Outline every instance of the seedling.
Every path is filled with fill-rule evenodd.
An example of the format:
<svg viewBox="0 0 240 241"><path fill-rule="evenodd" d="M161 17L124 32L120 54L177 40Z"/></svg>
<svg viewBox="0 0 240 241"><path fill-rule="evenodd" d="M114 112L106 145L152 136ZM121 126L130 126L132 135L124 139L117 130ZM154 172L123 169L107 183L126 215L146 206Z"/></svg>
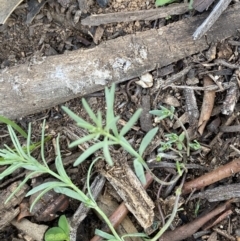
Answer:
<svg viewBox="0 0 240 241"><path fill-rule="evenodd" d="M70 227L68 223L67 219L65 215L63 215L59 218L58 223L58 227L53 227L48 230L47 231L44 236L45 241L70 241Z"/></svg>

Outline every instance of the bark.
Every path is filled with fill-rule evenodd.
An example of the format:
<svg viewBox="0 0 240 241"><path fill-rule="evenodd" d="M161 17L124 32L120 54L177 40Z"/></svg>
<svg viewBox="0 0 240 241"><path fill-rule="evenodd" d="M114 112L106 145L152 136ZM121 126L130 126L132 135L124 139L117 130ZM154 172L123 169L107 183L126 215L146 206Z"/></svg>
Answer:
<svg viewBox="0 0 240 241"><path fill-rule="evenodd" d="M104 86L125 81L139 76L144 73L170 64L188 56L207 49L212 41L222 40L234 34L240 26L240 17L239 12L240 4L235 4L234 7L230 7L219 19L208 33L207 40L204 38L193 42L192 34L196 28L203 20L205 15L198 17L189 18L156 30L155 29L107 41L92 49L74 51L66 54L48 57L39 62L32 65L21 65L3 70L0 74L0 114L12 119L22 117L57 105L74 98L103 89Z"/></svg>

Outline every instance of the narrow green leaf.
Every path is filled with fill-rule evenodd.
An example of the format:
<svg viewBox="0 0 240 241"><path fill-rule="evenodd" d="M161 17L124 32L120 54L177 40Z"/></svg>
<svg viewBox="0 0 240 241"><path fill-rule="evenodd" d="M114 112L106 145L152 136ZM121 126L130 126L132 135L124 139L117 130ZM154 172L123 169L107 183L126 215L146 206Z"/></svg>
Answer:
<svg viewBox="0 0 240 241"><path fill-rule="evenodd" d="M18 163L20 164L13 164L10 166L0 174L0 180L7 176L11 174L16 170L19 168L21 168L22 164L23 163Z"/></svg>
<svg viewBox="0 0 240 241"><path fill-rule="evenodd" d="M123 137L121 137L121 141L119 144L125 149L123 150L125 150L135 157L138 157L138 153L134 150L129 142ZM124 145L121 143L122 142L124 142Z"/></svg>
<svg viewBox="0 0 240 241"><path fill-rule="evenodd" d="M102 114L98 109L97 114L97 124L98 128L99 128L103 129L102 118Z"/></svg>
<svg viewBox="0 0 240 241"><path fill-rule="evenodd" d="M133 115L130 119L121 130L120 132L120 136L124 136L133 126L139 118L141 114L142 110L143 109L138 109Z"/></svg>
<svg viewBox="0 0 240 241"><path fill-rule="evenodd" d="M83 123L88 124L88 122L87 122L83 119L77 115L69 109L67 107L63 106L62 105L62 109L76 122L79 123Z"/></svg>
<svg viewBox="0 0 240 241"><path fill-rule="evenodd" d="M99 142L95 144L88 149L84 152L83 153L83 154L75 161L74 166L80 165L79 164L86 160L86 158L87 158L95 152L101 148L103 148L104 144L103 142Z"/></svg>
<svg viewBox="0 0 240 241"><path fill-rule="evenodd" d="M131 237L137 237L148 238L148 235L144 233L132 233L124 235L123 234L122 238Z"/></svg>
<svg viewBox="0 0 240 241"><path fill-rule="evenodd" d="M117 123L120 118L119 116L114 117L114 115L111 120L108 121L105 128L104 128L106 131L110 131L108 130L113 129L111 130L116 129L114 134L117 138L118 135L118 132L116 128L117 128Z"/></svg>
<svg viewBox="0 0 240 241"><path fill-rule="evenodd" d="M138 178L141 182L143 184L147 183L146 182L145 174L144 173L144 169L142 165L138 160L139 159L135 159L133 163L134 165L134 169L136 174Z"/></svg>
<svg viewBox="0 0 240 241"><path fill-rule="evenodd" d="M18 132L25 138L27 138L28 135L27 134L20 126L13 121L12 121L9 119L0 115L0 122L4 123L10 126Z"/></svg>
<svg viewBox="0 0 240 241"><path fill-rule="evenodd" d="M150 114L155 115L160 117L163 113L163 111L161 110L153 110L149 111Z"/></svg>
<svg viewBox="0 0 240 241"><path fill-rule="evenodd" d="M40 200L43 195L52 189L54 188L51 186L47 188L46 189L39 193L39 195L35 198L30 207L30 211L31 213L32 209L36 203ZM29 192L25 195L28 196L28 193L31 193Z"/></svg>
<svg viewBox="0 0 240 241"><path fill-rule="evenodd" d="M58 221L58 226L64 231L67 236L69 236L70 230L69 224L67 219L65 215L61 215Z"/></svg>
<svg viewBox="0 0 240 241"><path fill-rule="evenodd" d="M87 102L83 97L82 99L82 103L84 108L88 114L89 116L93 121L97 126L98 120L96 116L90 107Z"/></svg>
<svg viewBox="0 0 240 241"><path fill-rule="evenodd" d="M16 150L19 155L20 156L26 159L28 159L28 157L23 150L20 143L19 142L19 141L12 127L8 125L8 129L11 139L11 140L13 144L16 149Z"/></svg>
<svg viewBox="0 0 240 241"><path fill-rule="evenodd" d="M15 197L15 194L19 192L19 191L30 178L40 172L35 171L37 172L32 172L25 177L24 179L19 185L11 194L6 200L5 203L7 203L14 195Z"/></svg>
<svg viewBox="0 0 240 241"><path fill-rule="evenodd" d="M115 136L118 136L118 132L116 123L112 120L115 120L114 111L114 101L115 89L115 85L114 83L109 91L106 86L105 91L105 95L107 106L106 113L106 130L108 130L107 128L110 128L110 125Z"/></svg>
<svg viewBox="0 0 240 241"><path fill-rule="evenodd" d="M70 143L69 147L71 148L86 142L92 140L90 139L94 139L96 135L97 134L91 134L87 135L77 140L72 142L73 143Z"/></svg>
<svg viewBox="0 0 240 241"><path fill-rule="evenodd" d="M29 123L28 128L27 144L26 147L27 151L27 155L30 156L30 152L31 138L31 123Z"/></svg>
<svg viewBox="0 0 240 241"><path fill-rule="evenodd" d="M69 240L69 237L65 234L64 230L63 230L59 227L54 227L49 229L48 229L44 236L45 241L62 241Z"/></svg>
<svg viewBox="0 0 240 241"><path fill-rule="evenodd" d="M139 148L139 153L141 157L143 155L143 153L152 140L155 136L158 131L158 127L154 127L156 128L151 129L144 137L142 140L141 144Z"/></svg>
<svg viewBox="0 0 240 241"><path fill-rule="evenodd" d="M29 191L26 195L27 196L29 196L35 193L44 189L48 188L52 189L58 186L65 186L67 185L61 182L56 181L53 181L49 182L43 183L35 187Z"/></svg>
<svg viewBox="0 0 240 241"><path fill-rule="evenodd" d="M74 191L68 188L60 187L55 187L54 190L55 192L64 194L71 198L78 200L81 202L85 203L89 202L89 198L82 192L80 190L81 194Z"/></svg>
<svg viewBox="0 0 240 241"><path fill-rule="evenodd" d="M55 160L55 164L57 171L62 178L63 178L65 183L71 183L69 176L67 175L64 167L63 164L61 156L59 141L59 134L56 141L56 143L57 155Z"/></svg>
<svg viewBox="0 0 240 241"><path fill-rule="evenodd" d="M96 229L95 231L95 235L97 235L107 240L113 239L111 240L116 240L116 238L114 236L103 231L102 230Z"/></svg>
<svg viewBox="0 0 240 241"><path fill-rule="evenodd" d="M104 139L104 143L103 150L104 156L108 165L113 166L113 163L109 150L108 138L106 136Z"/></svg>

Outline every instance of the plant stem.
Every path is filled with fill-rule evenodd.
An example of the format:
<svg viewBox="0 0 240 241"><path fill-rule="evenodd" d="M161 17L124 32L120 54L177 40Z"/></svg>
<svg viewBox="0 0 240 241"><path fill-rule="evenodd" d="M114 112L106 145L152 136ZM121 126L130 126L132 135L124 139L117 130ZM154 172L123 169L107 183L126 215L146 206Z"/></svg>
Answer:
<svg viewBox="0 0 240 241"><path fill-rule="evenodd" d="M186 146L187 150L187 156L191 155L190 154L190 144L189 146L190 143L189 136L187 131L183 124L176 115L173 115L174 119L178 122L185 133L187 144L187 148Z"/></svg>
<svg viewBox="0 0 240 241"><path fill-rule="evenodd" d="M165 231L166 231L173 221L177 213L178 209L178 205L181 193L181 190L185 180L186 174L187 173L185 173L182 179L181 183L179 187L176 191L176 197L174 205L173 210L170 217L163 227L161 229L155 236L154 238L150 239L150 241L155 241L159 239Z"/></svg>

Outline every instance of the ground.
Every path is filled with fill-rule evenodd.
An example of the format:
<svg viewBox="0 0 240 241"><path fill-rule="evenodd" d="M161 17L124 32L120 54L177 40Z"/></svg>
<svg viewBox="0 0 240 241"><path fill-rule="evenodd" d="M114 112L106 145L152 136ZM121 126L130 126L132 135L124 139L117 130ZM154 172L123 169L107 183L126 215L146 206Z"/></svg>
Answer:
<svg viewBox="0 0 240 241"><path fill-rule="evenodd" d="M185 184L179 203L181 208L171 225L171 229L187 224L194 224L195 219L207 213L232 198L238 198L239 194L232 184L239 184L238 166L239 162L239 121L238 117L239 107L238 101L239 93L239 74L238 70L240 46L239 41L239 36L233 36L226 40L210 45L209 50L189 57L135 79L117 85L115 92L114 114L122 117L117 127L122 128L138 108L143 108L142 114L131 130L127 133L126 138L134 149L138 149L142 140L148 131L155 127L159 127L157 134L144 154L144 158L153 172L159 179L168 181L174 179L178 174L175 164L179 162L184 164L180 169L187 169ZM35 1L30 0L23 2L10 16L5 24L0 26L0 70L24 63L29 63L38 57L63 54L67 52L83 48L92 48L98 44L125 35L160 27L198 13L192 11L175 17L153 21L138 21L123 23L106 24L99 27L83 26L80 21L90 14L108 13L143 10L154 8L154 1L133 1L115 0L107 2L99 0L99 2L91 1L86 2L71 0L50 0L42 7L30 23L25 22L34 11L27 6L34 6ZM53 165L56 153L56 139L59 133L62 159L67 163L65 167L74 184L82 190L86 190L86 173L94 157L103 154L100 152L90 156L83 164L73 167L72 164L79 155L90 147L93 143L82 144L77 147L69 148L69 143L85 135L80 128L76 128L75 122L62 110L60 105L15 121L26 131L30 122L32 126L32 141L36 143L40 140L43 120L46 119L46 135L51 136L51 140L46 142L45 150L46 160ZM239 235L239 201L234 199L225 211L217 214L208 222L204 222L194 233L201 230L202 226L210 225L223 213L222 220L197 236L190 235L186 240L235 240ZM156 208L154 210L154 222L161 227L163 219L171 214L175 199L176 188L180 185L182 177L168 187L153 181L147 191ZM99 218L95 213L90 211L78 229L78 240L90 240L94 235L95 228L101 228L102 224ZM112 206L120 204L122 200L112 186L111 179L104 187L99 198L99 205ZM195 188L201 190L189 196L186 183L222 166L224 175L219 171L209 178L216 180L205 187L202 183L207 182L207 177ZM95 114L100 109L105 120L106 103L103 90L85 97ZM21 231L13 226L4 224L0 232L0 240L28 240ZM84 119L91 123L91 120L82 106L81 99L75 99L62 104ZM116 145L111 153L117 159L127 163L133 168L134 157ZM106 163L102 162L95 166L91 182L98 173L108 173L112 179L119 178L117 170L121 170L122 166L115 169L106 169ZM21 169L1 181L0 186L2 193L14 182L23 179L24 174ZM165 108L169 109L173 105L175 117L159 120L156 116L148 114L150 110ZM38 224L45 224L51 227L57 225L57 219L51 221L39 218L41 211L49 206L45 206L33 216L26 217L31 221ZM6 126L1 123L0 128L0 147L4 149L4 144L12 147ZM71 199L64 213L69 219L80 205L78 201ZM143 228L136 220L133 215L129 215L128 226L139 232L143 232ZM166 85L174 75L187 69L190 65L190 69L174 82L174 86ZM189 144L195 141L202 146L195 150L191 147L190 155L186 155ZM229 167L223 166L236 158L236 165ZM32 153L36 159L40 158L39 148ZM151 82L148 87L142 85L146 78ZM20 136L21 145L26 145L26 140ZM181 127L181 123L186 128L189 138L188 144L185 129ZM205 91L208 86L214 87L209 92ZM39 177L41 183L48 176ZM220 191L216 190L217 186L226 188ZM149 232L149 236L156 234L155 230ZM236 67L224 64L228 61ZM214 60L221 60L226 61L222 64ZM185 133L183 140L178 137ZM174 132L177 140L172 140ZM27 185L32 185L33 181L29 181ZM166 148L163 143L171 145ZM80 6L83 11L78 13ZM217 239L211 237L217 234ZM208 190L210 195L203 191ZM220 231L228 233L223 235ZM5 167L0 167L2 172ZM58 209L57 215L61 214ZM137 201L132 205L137 205Z"/></svg>

